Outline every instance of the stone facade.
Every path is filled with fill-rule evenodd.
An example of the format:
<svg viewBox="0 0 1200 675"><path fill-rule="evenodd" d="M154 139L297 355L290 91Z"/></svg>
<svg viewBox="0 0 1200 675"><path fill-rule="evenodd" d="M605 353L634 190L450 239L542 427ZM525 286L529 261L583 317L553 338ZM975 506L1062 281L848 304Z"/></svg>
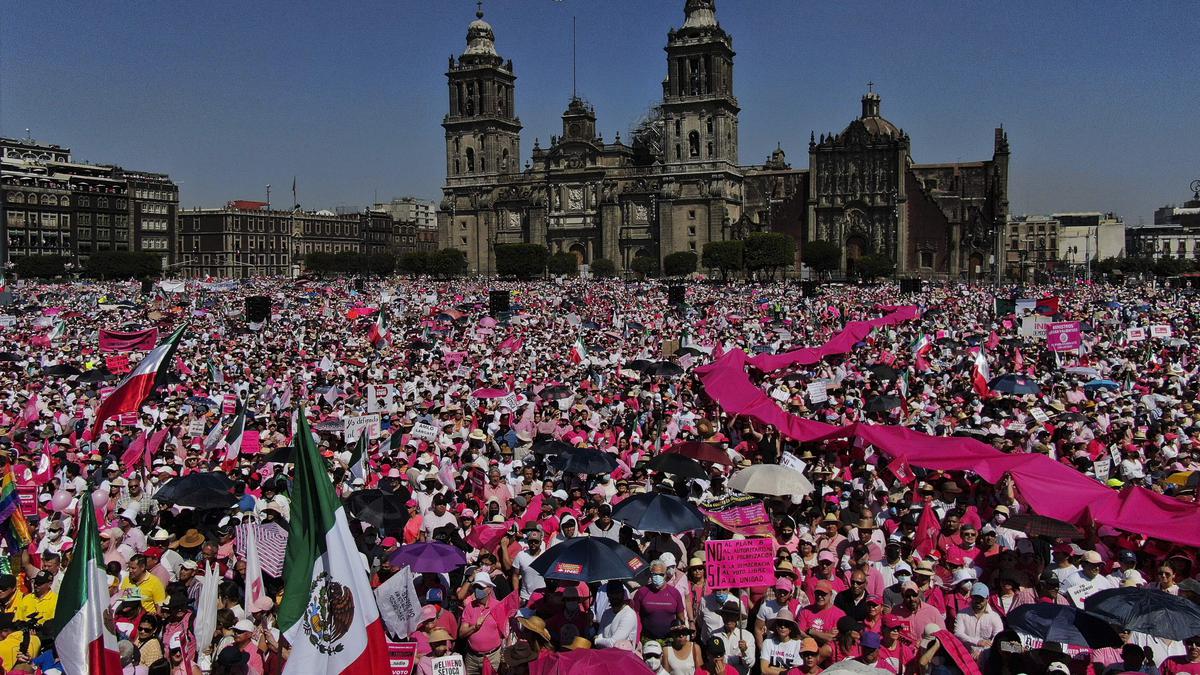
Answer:
<svg viewBox="0 0 1200 675"><path fill-rule="evenodd" d="M909 136L880 115L880 96L872 91L862 98L862 114L841 132L810 139L809 169L792 169L780 147L761 165L738 164L738 101L734 95L733 38L717 22L715 0L686 0L684 24L667 35L667 65L660 104L623 141L619 134L608 142L597 133L595 108L573 96L562 116L562 129L544 147L535 139L528 164L519 168L521 123L516 114L516 76L513 63L496 53L494 32L480 11L468 28L467 49L448 66L449 112L444 119L447 177L438 215L440 245L465 251L471 271L493 273L496 243L527 242L544 244L553 252L574 252L583 264L606 257L624 271L636 256L661 257L680 250L701 253L706 242L739 238L757 229L787 232L800 243L823 238L843 247L842 273L853 274L856 259L873 252L895 259L902 274L929 276L967 276L987 273L997 250L996 228L1003 226L1007 212L1008 143L1003 131L997 128L992 158L981 162L923 165L912 162Z"/></svg>

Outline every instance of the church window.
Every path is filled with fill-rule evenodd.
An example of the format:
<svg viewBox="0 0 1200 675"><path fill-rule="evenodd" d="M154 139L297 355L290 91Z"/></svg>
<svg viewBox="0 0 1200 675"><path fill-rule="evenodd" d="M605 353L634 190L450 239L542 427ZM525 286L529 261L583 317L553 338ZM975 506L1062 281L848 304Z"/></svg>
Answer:
<svg viewBox="0 0 1200 675"><path fill-rule="evenodd" d="M696 228L694 225L688 227L688 236L692 237L696 236Z"/></svg>
<svg viewBox="0 0 1200 675"><path fill-rule="evenodd" d="M475 154L473 148L466 148L467 173L475 173Z"/></svg>
<svg viewBox="0 0 1200 675"><path fill-rule="evenodd" d="M934 256L933 251L927 250L922 250L920 253L920 266L924 268L933 268Z"/></svg>
<svg viewBox="0 0 1200 675"><path fill-rule="evenodd" d="M681 159L682 155L681 154L681 146L677 144L675 146L675 157L677 160Z"/></svg>
<svg viewBox="0 0 1200 675"><path fill-rule="evenodd" d="M680 137L681 133L681 120L676 119L674 123L675 135Z"/></svg>
<svg viewBox="0 0 1200 675"><path fill-rule="evenodd" d="M481 153L480 156L480 169L483 173L487 171L486 162L486 155Z"/></svg>
<svg viewBox="0 0 1200 675"><path fill-rule="evenodd" d="M689 146L689 157L696 158L700 156L700 140L699 133L695 131L691 131L688 136Z"/></svg>
<svg viewBox="0 0 1200 675"><path fill-rule="evenodd" d="M713 144L711 141L707 143L707 149L706 147L707 152L706 157L712 158L713 154Z"/></svg>
<svg viewBox="0 0 1200 675"><path fill-rule="evenodd" d="M706 130L709 135L713 134L714 127L713 118L709 117L706 122Z"/></svg>
<svg viewBox="0 0 1200 675"><path fill-rule="evenodd" d="M691 220L695 220L696 218L696 212L693 208L693 210L688 210L687 215L688 219Z"/></svg>
<svg viewBox="0 0 1200 675"><path fill-rule="evenodd" d="M468 83L467 86L466 109L466 115L474 115L474 106L475 88L474 83Z"/></svg>
<svg viewBox="0 0 1200 675"><path fill-rule="evenodd" d="M502 171L507 171L508 165L509 154L507 149L503 149L501 157L499 164Z"/></svg>
<svg viewBox="0 0 1200 675"><path fill-rule="evenodd" d="M456 158L454 161L454 174L457 175L460 173L460 160Z"/></svg>

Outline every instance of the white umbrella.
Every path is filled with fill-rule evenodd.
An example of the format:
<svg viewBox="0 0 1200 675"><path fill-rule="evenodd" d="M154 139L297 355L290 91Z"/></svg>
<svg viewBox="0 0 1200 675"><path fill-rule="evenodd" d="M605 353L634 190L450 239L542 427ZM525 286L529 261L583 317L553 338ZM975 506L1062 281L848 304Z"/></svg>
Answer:
<svg viewBox="0 0 1200 675"><path fill-rule="evenodd" d="M736 473L729 480L728 487L744 493L762 494L774 496L805 496L813 491L814 487L804 475L795 469L773 464L753 465Z"/></svg>
<svg viewBox="0 0 1200 675"><path fill-rule="evenodd" d="M833 675L842 674L857 674L884 673L891 672L866 664L852 660L843 660L822 671L823 674Z"/></svg>

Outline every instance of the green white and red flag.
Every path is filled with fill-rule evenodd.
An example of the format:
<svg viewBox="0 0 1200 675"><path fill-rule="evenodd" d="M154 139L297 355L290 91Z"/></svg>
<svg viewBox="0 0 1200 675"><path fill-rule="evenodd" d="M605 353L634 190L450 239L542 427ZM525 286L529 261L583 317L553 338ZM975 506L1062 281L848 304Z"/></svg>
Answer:
<svg viewBox="0 0 1200 675"><path fill-rule="evenodd" d="M105 421L122 413L138 411L157 386L164 384L175 351L186 324L175 331L166 341L152 349L133 370L97 408L92 430L93 437L97 437L102 430Z"/></svg>

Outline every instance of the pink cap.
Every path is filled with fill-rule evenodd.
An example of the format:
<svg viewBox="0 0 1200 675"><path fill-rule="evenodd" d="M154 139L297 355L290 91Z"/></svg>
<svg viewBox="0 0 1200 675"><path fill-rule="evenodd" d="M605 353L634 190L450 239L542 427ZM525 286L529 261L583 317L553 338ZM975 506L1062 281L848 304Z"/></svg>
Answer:
<svg viewBox="0 0 1200 675"><path fill-rule="evenodd" d="M788 592L793 592L795 587L793 582L789 579L785 578L778 578L773 587L776 590L780 590Z"/></svg>

